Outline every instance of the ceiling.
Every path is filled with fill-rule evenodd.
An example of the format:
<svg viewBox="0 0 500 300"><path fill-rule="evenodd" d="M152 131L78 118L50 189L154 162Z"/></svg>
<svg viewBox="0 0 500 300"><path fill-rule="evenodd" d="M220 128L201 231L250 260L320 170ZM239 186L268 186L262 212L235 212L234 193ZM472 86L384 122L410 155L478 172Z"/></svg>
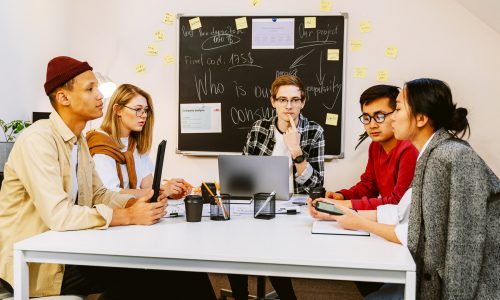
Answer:
<svg viewBox="0 0 500 300"><path fill-rule="evenodd" d="M456 0L461 4L474 15L480 19L498 33L500 34L500 0Z"/></svg>

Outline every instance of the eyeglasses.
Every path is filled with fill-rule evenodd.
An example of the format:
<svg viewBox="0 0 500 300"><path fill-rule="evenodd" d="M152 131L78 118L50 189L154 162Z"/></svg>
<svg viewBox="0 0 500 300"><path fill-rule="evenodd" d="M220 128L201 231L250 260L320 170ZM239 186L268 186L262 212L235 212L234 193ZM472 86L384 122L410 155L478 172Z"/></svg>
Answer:
<svg viewBox="0 0 500 300"><path fill-rule="evenodd" d="M151 109L147 107L148 108L132 108L125 105L122 106L125 107L129 109L134 110L136 112L136 116L139 117L143 115L145 112L148 117L152 112L152 110Z"/></svg>
<svg viewBox="0 0 500 300"><path fill-rule="evenodd" d="M301 98L294 98L288 99L284 97L280 97L275 100L281 107L286 107L290 102L290 106L295 107L295 106L299 106L303 101L303 99Z"/></svg>
<svg viewBox="0 0 500 300"><path fill-rule="evenodd" d="M368 114L362 114L362 115L358 117L362 124L366 125L370 124L371 120L374 119L376 123L383 123L385 120L386 116L392 114L395 110L392 111L388 113L378 112L377 112L372 116L371 116Z"/></svg>

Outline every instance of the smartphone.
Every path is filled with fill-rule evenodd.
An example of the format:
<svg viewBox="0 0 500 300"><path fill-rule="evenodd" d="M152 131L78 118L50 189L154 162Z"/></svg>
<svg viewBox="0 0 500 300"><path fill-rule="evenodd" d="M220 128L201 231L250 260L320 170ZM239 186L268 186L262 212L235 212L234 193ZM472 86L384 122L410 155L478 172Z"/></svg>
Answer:
<svg viewBox="0 0 500 300"><path fill-rule="evenodd" d="M329 203L320 201L316 201L314 204L315 209L321 212L323 212L334 215L343 215L343 212L337 208L334 204Z"/></svg>

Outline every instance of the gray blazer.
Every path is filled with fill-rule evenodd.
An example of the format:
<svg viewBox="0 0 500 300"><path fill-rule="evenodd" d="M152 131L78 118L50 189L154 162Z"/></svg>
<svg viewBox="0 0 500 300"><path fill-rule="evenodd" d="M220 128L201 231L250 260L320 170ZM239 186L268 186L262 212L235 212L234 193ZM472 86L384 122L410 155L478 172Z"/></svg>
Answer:
<svg viewBox="0 0 500 300"><path fill-rule="evenodd" d="M454 138L444 129L439 129L417 163L414 178L412 182L412 201L409 220L408 247L415 260L417 268L417 298L426 300L439 299L500 299L500 180L470 146L468 143Z"/></svg>

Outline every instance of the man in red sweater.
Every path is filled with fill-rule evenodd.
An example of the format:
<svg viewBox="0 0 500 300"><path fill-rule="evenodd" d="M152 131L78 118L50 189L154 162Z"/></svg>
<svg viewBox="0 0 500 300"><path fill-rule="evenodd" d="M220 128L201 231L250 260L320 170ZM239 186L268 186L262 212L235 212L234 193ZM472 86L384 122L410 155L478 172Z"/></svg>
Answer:
<svg viewBox="0 0 500 300"><path fill-rule="evenodd" d="M343 189L336 192L327 192L326 197L334 199L335 204L343 205L358 210L374 210L377 206L387 204L398 204L401 198L408 188L413 178L418 151L409 141L399 141L395 139L389 116L394 112L396 105L396 98L399 92L398 87L387 85L377 85L369 88L361 94L360 101L362 114L359 118L364 125L366 131L372 140L369 149L369 157L365 172L361 175L360 182L348 189Z"/></svg>

